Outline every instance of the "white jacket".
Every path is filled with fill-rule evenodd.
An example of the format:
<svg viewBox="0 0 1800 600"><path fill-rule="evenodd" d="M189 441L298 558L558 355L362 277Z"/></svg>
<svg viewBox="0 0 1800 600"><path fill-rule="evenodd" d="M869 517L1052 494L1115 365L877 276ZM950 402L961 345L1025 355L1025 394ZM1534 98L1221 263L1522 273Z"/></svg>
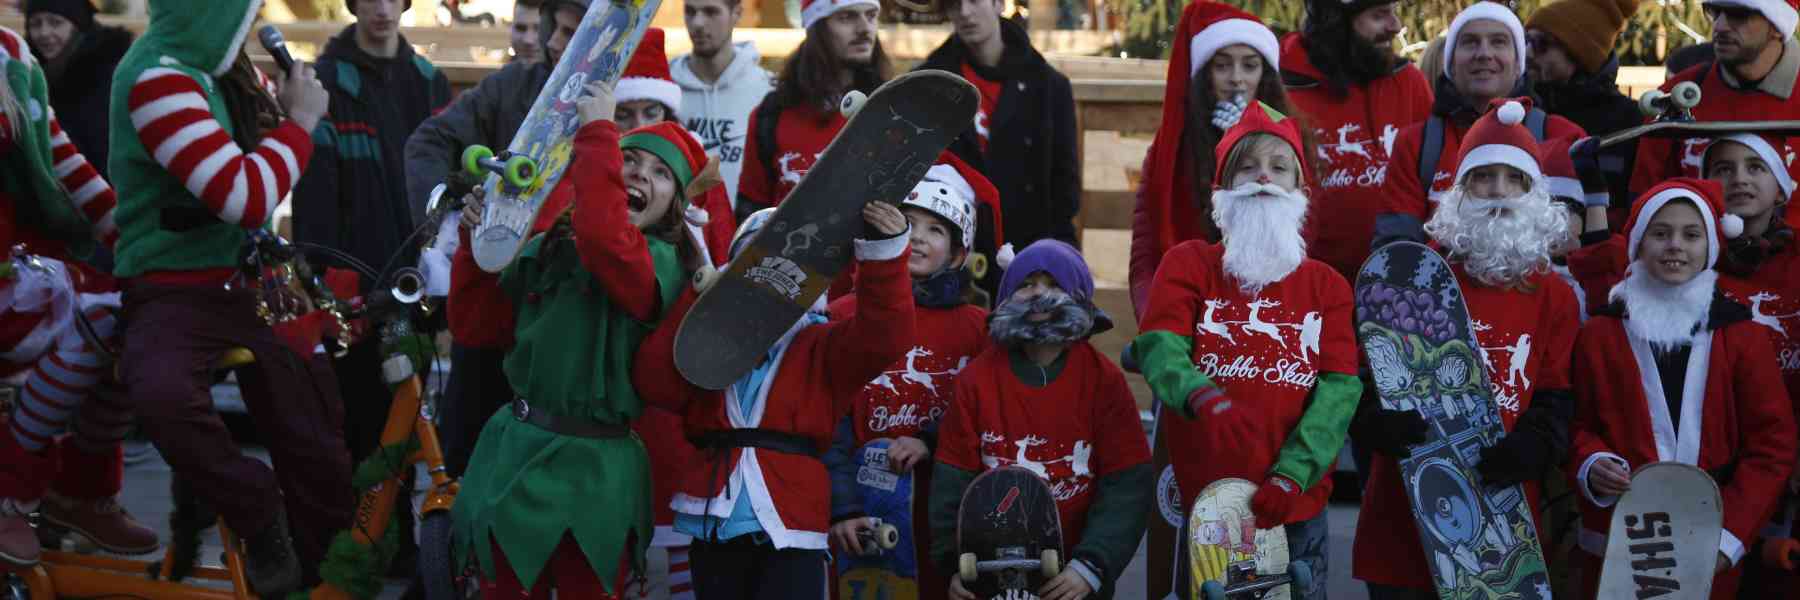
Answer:
<svg viewBox="0 0 1800 600"><path fill-rule="evenodd" d="M670 65L671 78L683 91L680 110L686 128L701 138L708 153L717 155L721 161L721 174L734 206L743 162L744 146L752 133L748 128L749 116L773 88L773 75L759 65L760 56L753 43L745 41L734 43L735 57L714 85L705 83L694 74L690 65L691 55L678 56Z"/></svg>

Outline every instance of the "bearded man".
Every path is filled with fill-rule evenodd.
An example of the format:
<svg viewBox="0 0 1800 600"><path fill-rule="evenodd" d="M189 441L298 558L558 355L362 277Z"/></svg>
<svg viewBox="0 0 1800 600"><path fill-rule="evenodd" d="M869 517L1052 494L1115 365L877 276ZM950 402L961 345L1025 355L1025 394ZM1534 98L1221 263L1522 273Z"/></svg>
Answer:
<svg viewBox="0 0 1800 600"><path fill-rule="evenodd" d="M1284 524L1290 556L1315 573L1309 598L1325 598L1327 512L1323 511L1333 488L1330 474L1363 388L1356 377L1357 351L1351 320L1352 294L1344 278L1323 262L1307 259L1302 231L1309 205L1304 184L1304 145L1294 119L1275 120L1264 106L1255 105L1225 134L1217 148L1219 188L1212 193L1214 219L1223 235L1219 245L1196 240L1177 245L1163 259L1151 287L1141 335L1131 345L1157 399L1181 418L1167 418L1169 454L1185 507L1208 485L1225 477L1264 482L1250 503L1259 529Z"/></svg>
<svg viewBox="0 0 1800 600"><path fill-rule="evenodd" d="M1483 449L1476 465L1483 486L1523 485L1534 516L1540 507L1538 483L1549 465L1559 464L1568 450L1568 426L1573 410L1569 369L1575 335L1580 325L1577 300L1571 288L1551 271L1552 256L1570 244L1566 212L1552 202L1533 136L1522 124L1529 100L1496 100L1461 141L1456 183L1444 196L1423 230L1446 252L1464 296L1493 397L1507 433L1494 445ZM1349 430L1355 442L1376 451L1353 549L1355 577L1369 584L1371 599L1437 598L1396 462L1425 437L1426 425L1416 410L1387 411L1377 402L1364 402Z"/></svg>

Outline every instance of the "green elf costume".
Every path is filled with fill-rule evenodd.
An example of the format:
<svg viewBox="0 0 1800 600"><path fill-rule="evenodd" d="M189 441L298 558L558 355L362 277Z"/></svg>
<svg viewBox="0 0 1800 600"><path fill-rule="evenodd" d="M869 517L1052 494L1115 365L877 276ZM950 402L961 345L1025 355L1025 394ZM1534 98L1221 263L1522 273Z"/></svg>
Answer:
<svg viewBox="0 0 1800 600"><path fill-rule="evenodd" d="M645 409L629 375L635 350L688 280L685 265L695 252L691 230L683 225L687 202L682 192L708 162L701 146L677 124L664 122L640 128L621 138L611 120L586 124L575 137L572 167L540 211L539 230L511 265L497 275L484 272L474 262L466 228L453 267L449 323L458 342L467 346L509 349L503 365L516 397L488 420L475 447L454 511L458 560L475 557L488 583L540 597L552 586L566 597L614 597L630 572L642 572L643 556L653 536L650 464L644 444L628 427ZM634 151L634 165L652 155L670 169L677 191L663 218L640 231L629 224L628 182L647 196L651 187L641 178L625 179L623 151Z"/></svg>

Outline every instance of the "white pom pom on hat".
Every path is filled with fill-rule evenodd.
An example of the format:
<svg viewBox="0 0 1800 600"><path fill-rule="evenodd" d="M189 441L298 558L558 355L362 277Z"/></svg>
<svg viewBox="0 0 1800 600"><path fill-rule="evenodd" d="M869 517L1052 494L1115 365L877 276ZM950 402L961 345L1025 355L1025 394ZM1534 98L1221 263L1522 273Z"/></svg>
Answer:
<svg viewBox="0 0 1800 600"><path fill-rule="evenodd" d="M1720 220L1720 229L1726 239L1735 239L1741 236L1744 230L1744 222L1742 218L1735 214L1726 213Z"/></svg>
<svg viewBox="0 0 1800 600"><path fill-rule="evenodd" d="M1016 255L1013 245L1007 242L996 252L995 263L1003 270L1009 267Z"/></svg>
<svg viewBox="0 0 1800 600"><path fill-rule="evenodd" d="M1509 101L1498 108L1497 117L1501 124L1510 126L1522 123L1526 115L1526 110L1522 104L1516 101Z"/></svg>

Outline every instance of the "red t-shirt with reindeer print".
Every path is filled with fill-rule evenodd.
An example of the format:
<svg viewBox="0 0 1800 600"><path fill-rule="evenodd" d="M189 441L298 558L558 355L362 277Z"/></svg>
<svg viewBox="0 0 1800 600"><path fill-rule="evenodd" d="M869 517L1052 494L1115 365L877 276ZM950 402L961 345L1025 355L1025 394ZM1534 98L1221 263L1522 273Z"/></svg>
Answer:
<svg viewBox="0 0 1800 600"><path fill-rule="evenodd" d="M976 473L1005 466L1025 467L1045 479L1058 503L1064 534L1064 556L1080 542L1098 480L1117 471L1150 461L1150 454L1131 391L1119 367L1084 340L1069 346L1057 376L1042 388L1029 385L1014 373L1009 349L993 345L972 361L956 380L951 407L941 424L937 461L948 466Z"/></svg>
<svg viewBox="0 0 1800 600"><path fill-rule="evenodd" d="M1284 278L1250 295L1224 270L1224 246L1191 240L1175 247L1165 257L1155 279L1141 331L1166 331L1193 339L1191 359L1196 369L1222 388L1240 406L1259 411L1267 424L1256 447L1241 449L1241 460L1217 460L1212 449L1205 447L1205 419L1164 419L1161 426L1170 428L1170 457L1186 507L1206 485L1228 476L1262 482L1290 433L1297 427L1319 375L1326 372L1354 375L1357 371L1357 347L1352 322L1352 293L1344 278L1324 262L1306 259ZM1309 518L1322 509L1332 490L1329 477L1307 490L1298 518Z"/></svg>
<svg viewBox="0 0 1800 600"><path fill-rule="evenodd" d="M987 346L986 311L976 306L967 304L948 308L915 307L915 333L912 350L861 389L852 409L853 428L858 446L878 438L920 437L922 431L934 431L948 407L954 382L959 374ZM855 295L832 303L832 315L853 314Z"/></svg>

